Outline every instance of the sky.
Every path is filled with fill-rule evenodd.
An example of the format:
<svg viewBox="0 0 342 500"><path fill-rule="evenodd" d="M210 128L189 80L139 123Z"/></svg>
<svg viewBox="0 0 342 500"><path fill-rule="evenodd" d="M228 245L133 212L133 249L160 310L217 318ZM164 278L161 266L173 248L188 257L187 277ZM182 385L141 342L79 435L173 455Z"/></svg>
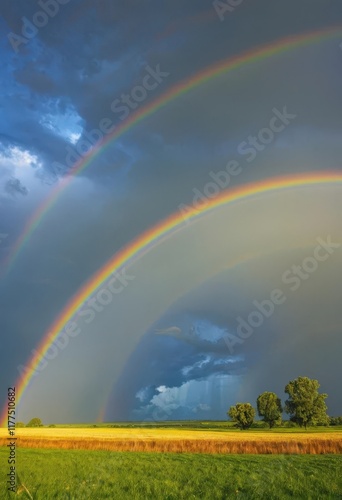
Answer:
<svg viewBox="0 0 342 500"><path fill-rule="evenodd" d="M341 153L342 79L342 8L340 0L303 1L245 0L238 2L197 0L147 1L71 0L58 3L28 0L2 0L0 9L1 105L0 124L0 327L2 346L0 353L1 407L5 404L7 388L16 384L53 323L81 287L120 249L171 214L186 213L187 207L199 207L215 194L282 176L342 173ZM284 385L300 375L318 379L328 396L328 413L342 415L341 376L342 318L341 314L342 212L342 183L333 183L260 194L219 208L180 226L178 230L143 253L124 270L122 289L107 306L96 309L87 302L75 322L83 328L33 377L18 406L20 421L37 416L47 423L129 420L225 419L229 406L239 401L254 401L263 390L274 390L284 400ZM136 123L134 117L183 82L213 65L287 38L331 29L335 34L240 66L210 79L175 97ZM249 315L272 297L279 302L257 327L246 327ZM17 252L18 242L32 220L61 185L58 196ZM135 123L104 148L98 142L100 128L104 137L131 119ZM73 166L91 149L98 154L76 175ZM306 261L313 267L300 277L292 269ZM243 339L236 334L243 321L247 332Z"/></svg>

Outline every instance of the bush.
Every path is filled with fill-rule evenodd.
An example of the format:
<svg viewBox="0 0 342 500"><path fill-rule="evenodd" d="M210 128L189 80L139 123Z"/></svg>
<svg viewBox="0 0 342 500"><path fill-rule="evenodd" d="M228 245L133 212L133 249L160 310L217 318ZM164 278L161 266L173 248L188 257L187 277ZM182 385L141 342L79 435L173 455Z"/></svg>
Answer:
<svg viewBox="0 0 342 500"><path fill-rule="evenodd" d="M269 427L267 423L263 421L258 421L254 422L251 426L251 428L260 429L268 428Z"/></svg>
<svg viewBox="0 0 342 500"><path fill-rule="evenodd" d="M36 418L31 419L26 426L27 427L42 427L43 425L41 419L36 417Z"/></svg>
<svg viewBox="0 0 342 500"><path fill-rule="evenodd" d="M25 427L25 423L23 422L17 422L16 424L16 428L21 428Z"/></svg>
<svg viewBox="0 0 342 500"><path fill-rule="evenodd" d="M283 422L283 426L286 428L292 428L297 427L297 424L294 422L290 420Z"/></svg>
<svg viewBox="0 0 342 500"><path fill-rule="evenodd" d="M329 417L329 424L332 426L337 426L342 425L342 416L338 416L340 417Z"/></svg>

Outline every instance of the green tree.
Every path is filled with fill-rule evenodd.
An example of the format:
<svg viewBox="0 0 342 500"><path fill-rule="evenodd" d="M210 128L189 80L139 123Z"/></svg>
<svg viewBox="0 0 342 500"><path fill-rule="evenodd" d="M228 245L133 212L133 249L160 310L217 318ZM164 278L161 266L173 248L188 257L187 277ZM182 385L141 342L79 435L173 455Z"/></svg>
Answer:
<svg viewBox="0 0 342 500"><path fill-rule="evenodd" d="M272 392L264 392L258 396L257 401L257 408L259 416L263 417L263 420L268 424L270 429L276 424L281 422L281 415L283 410L280 398L276 394Z"/></svg>
<svg viewBox="0 0 342 500"><path fill-rule="evenodd" d="M31 419L27 424L26 427L42 427L43 425L41 419L36 417L36 418Z"/></svg>
<svg viewBox="0 0 342 500"><path fill-rule="evenodd" d="M250 403L238 403L234 406L231 406L227 413L231 419L235 422L237 427L243 430L250 428L254 421L255 414L255 410Z"/></svg>
<svg viewBox="0 0 342 500"><path fill-rule="evenodd" d="M330 420L329 425L334 426L342 425L342 417L330 417Z"/></svg>
<svg viewBox="0 0 342 500"><path fill-rule="evenodd" d="M285 388L285 391L289 396L285 403L285 411L290 415L290 419L301 427L307 428L308 425L323 425L329 422L329 416L326 414L327 408L325 401L327 394L320 394L318 391L320 385L317 380L311 379L307 377L298 377L298 378L288 383Z"/></svg>

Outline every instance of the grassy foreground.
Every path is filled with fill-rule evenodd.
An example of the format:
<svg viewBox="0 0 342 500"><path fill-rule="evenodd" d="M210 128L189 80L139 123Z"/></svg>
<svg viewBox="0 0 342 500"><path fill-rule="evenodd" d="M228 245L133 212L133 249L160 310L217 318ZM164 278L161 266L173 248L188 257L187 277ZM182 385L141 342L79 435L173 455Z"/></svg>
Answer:
<svg viewBox="0 0 342 500"><path fill-rule="evenodd" d="M217 455L195 454L165 454L94 451L78 450L41 450L28 448L18 450L17 470L19 477L17 497L48 500L53 499L151 499L155 500L202 499L214 500L231 498L266 499L342 499L342 456L286 455ZM5 474L8 451L2 447L0 453L1 475ZM0 498L7 498L6 490L2 481Z"/></svg>

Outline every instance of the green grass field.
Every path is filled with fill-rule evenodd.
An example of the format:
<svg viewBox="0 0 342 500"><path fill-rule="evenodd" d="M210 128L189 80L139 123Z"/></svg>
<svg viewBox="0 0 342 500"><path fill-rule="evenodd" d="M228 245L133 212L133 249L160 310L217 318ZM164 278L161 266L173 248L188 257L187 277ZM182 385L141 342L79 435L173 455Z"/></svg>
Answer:
<svg viewBox="0 0 342 500"><path fill-rule="evenodd" d="M45 450L25 448L17 450L18 494L13 497L47 500L52 499L143 499L162 500L195 499L224 499L237 498L260 499L342 499L342 455L228 455L137 453L76 450ZM1 474L3 478L7 472L7 450L3 446L0 450ZM7 498L6 489L2 486L0 498Z"/></svg>

